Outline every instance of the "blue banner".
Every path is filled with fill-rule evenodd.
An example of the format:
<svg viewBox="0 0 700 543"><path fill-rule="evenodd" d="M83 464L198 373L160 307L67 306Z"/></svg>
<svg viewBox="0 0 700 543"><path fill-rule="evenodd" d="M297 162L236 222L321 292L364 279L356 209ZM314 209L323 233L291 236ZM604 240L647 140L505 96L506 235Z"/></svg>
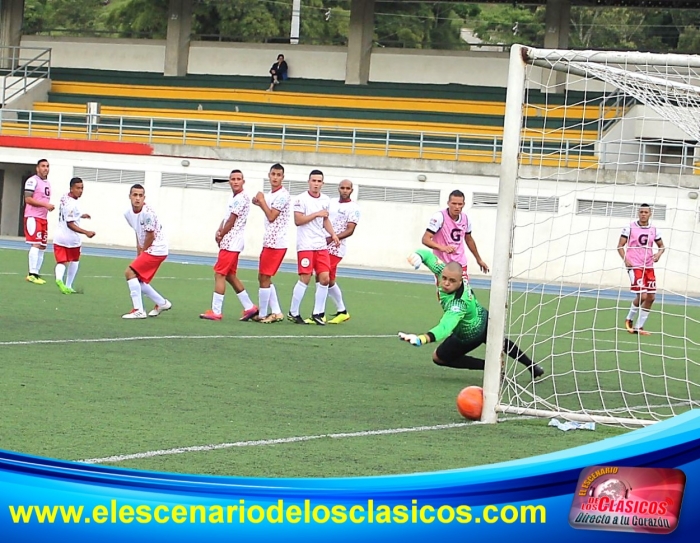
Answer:
<svg viewBox="0 0 700 543"><path fill-rule="evenodd" d="M519 461L441 472L397 476L354 478L282 479L215 477L146 472L46 459L8 452L0 452L0 527L3 542L60 541L138 542L225 541L424 541L429 538L446 541L499 541L517 537L517 543L542 542L553 536L571 543L596 539L596 543L664 537L664 541L694 541L700 529L700 516L694 511L700 504L700 413L691 411L667 421L594 444ZM663 468L631 471L627 468Z"/></svg>

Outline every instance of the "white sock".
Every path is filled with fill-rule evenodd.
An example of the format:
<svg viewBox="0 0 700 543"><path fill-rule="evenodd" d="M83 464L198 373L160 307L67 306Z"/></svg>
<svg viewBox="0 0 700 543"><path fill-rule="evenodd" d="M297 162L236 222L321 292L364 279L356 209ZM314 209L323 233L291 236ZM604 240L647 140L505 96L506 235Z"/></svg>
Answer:
<svg viewBox="0 0 700 543"><path fill-rule="evenodd" d="M38 274L39 267L38 264L40 250L35 247L30 247L28 256L29 266L29 274Z"/></svg>
<svg viewBox="0 0 700 543"><path fill-rule="evenodd" d="M40 274L40 271L43 263L45 252L45 250L41 249L39 251L37 263L37 274Z"/></svg>
<svg viewBox="0 0 700 543"><path fill-rule="evenodd" d="M143 311L143 303L141 295L141 284L137 278L127 280L127 284L130 290L130 295L132 300L133 308L139 311Z"/></svg>
<svg viewBox="0 0 700 543"><path fill-rule="evenodd" d="M67 287L72 288L73 282L77 274L79 266L79 260L74 262L70 262L68 266L67 276L66 283L65 283Z"/></svg>
<svg viewBox="0 0 700 543"><path fill-rule="evenodd" d="M149 284L141 282L141 289L142 293L152 300L155 304L161 306L165 305L166 301L164 297L160 294Z"/></svg>
<svg viewBox="0 0 700 543"><path fill-rule="evenodd" d="M322 285L317 282L316 286L314 307L313 314L316 315L324 314L326 301L328 294L329 289L327 285Z"/></svg>
<svg viewBox="0 0 700 543"><path fill-rule="evenodd" d="M342 312L347 311L342 297L342 293L337 283L330 287L329 286L328 294L335 304L338 312Z"/></svg>
<svg viewBox="0 0 700 543"><path fill-rule="evenodd" d="M212 311L218 315L222 314L222 311L224 299L224 294L219 294L214 291L212 302Z"/></svg>
<svg viewBox="0 0 700 543"><path fill-rule="evenodd" d="M66 268L65 264L59 263L60 264L56 264L55 271L55 276L57 281L62 281L66 270Z"/></svg>
<svg viewBox="0 0 700 543"><path fill-rule="evenodd" d="M646 321L649 315L650 311L642 308L640 311L639 317L637 323L637 328L643 328Z"/></svg>
<svg viewBox="0 0 700 543"><path fill-rule="evenodd" d="M640 308L633 303L632 304L625 320L629 320L633 321L637 314L639 309Z"/></svg>
<svg viewBox="0 0 700 543"><path fill-rule="evenodd" d="M251 309L255 306L247 293L248 292L244 290L236 295L243 306L246 311Z"/></svg>
<svg viewBox="0 0 700 543"><path fill-rule="evenodd" d="M300 314L300 308L307 286L306 284L299 280L296 284L293 290L293 295L290 307L290 314L295 316Z"/></svg>
<svg viewBox="0 0 700 543"><path fill-rule="evenodd" d="M276 292L276 288L274 284L270 284L270 309L271 313L279 314L283 313L280 306L278 297Z"/></svg>
<svg viewBox="0 0 700 543"><path fill-rule="evenodd" d="M261 318L268 316L268 309L270 300L271 290L268 286L268 288L259 288L259 315Z"/></svg>

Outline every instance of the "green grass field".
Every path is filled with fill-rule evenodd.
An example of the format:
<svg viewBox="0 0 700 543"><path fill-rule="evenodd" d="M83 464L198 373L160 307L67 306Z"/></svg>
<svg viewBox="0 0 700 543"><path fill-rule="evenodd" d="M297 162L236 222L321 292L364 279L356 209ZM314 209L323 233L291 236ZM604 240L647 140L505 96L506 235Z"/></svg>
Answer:
<svg viewBox="0 0 700 543"><path fill-rule="evenodd" d="M564 449L613 436L626 430L599 425L595 431L561 432L547 426L547 420L509 420L496 425L467 424L455 410L455 397L464 386L481 385L482 373L440 368L431 363L431 348L414 348L395 339L398 331L425 331L442 316L432 285L339 278L352 319L341 325L324 327L237 322L240 306L232 291L226 298L223 322L200 321L198 314L210 306L213 281L209 266L165 263L153 285L175 304L172 311L144 321L123 321L120 316L131 308L123 274L127 259L84 257L76 284L85 294L63 296L51 281L42 286L25 283L26 251L4 250L0 252L0 335L1 363L0 448L72 460L138 455L105 463L147 470L250 476L291 477L357 476L430 471L493 463ZM596 310L554 320L549 317L574 302L562 298L556 311L546 298L541 311L533 309L534 297L520 302L522 345L535 354L549 374L556 369L556 388L548 378L535 386L540 397L571 392L570 356L565 355L574 345L581 367L600 370L597 374L580 373L576 378L607 390L619 390L619 372L599 373L612 363L616 335L614 311L604 311L607 302L599 302ZM640 352L649 354L648 372L673 369L672 359L658 354L652 339ZM283 308L287 308L296 276L282 273L276 282ZM620 349L629 352L630 368L638 367L640 346L626 333ZM253 298L257 300L256 272L244 269L240 274ZM527 392L533 388L524 374L510 384ZM54 258L48 253L42 271L50 279ZM194 447L178 454L150 454L155 451ZM310 313L313 291L308 291L302 313ZM605 401L614 406L624 395L613 395ZM595 304L595 300L579 301L579 309ZM593 407L602 400L594 395L588 400ZM484 304L488 293L476 292ZM595 333L586 329L596 319ZM571 396L561 396L561 402L572 402ZM217 444L236 444L211 450Z"/></svg>

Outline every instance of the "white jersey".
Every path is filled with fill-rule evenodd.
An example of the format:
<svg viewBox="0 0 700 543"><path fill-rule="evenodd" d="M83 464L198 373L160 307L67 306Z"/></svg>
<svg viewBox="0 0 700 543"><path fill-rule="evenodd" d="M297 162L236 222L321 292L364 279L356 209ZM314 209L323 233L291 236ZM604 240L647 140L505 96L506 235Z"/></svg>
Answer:
<svg viewBox="0 0 700 543"><path fill-rule="evenodd" d="M226 210L226 214L222 224L226 222L232 214L237 216L233 226L220 242L219 249L235 252L241 252L244 248L244 232L246 225L250 207L250 197L242 190L230 197Z"/></svg>
<svg viewBox="0 0 700 543"><path fill-rule="evenodd" d="M73 222L76 226L80 226L81 213L78 206L78 200L74 198L69 194L65 194L61 198L59 205L58 224L57 232L54 238L54 244L68 248L76 248L81 246L81 235L68 227L68 223Z"/></svg>
<svg viewBox="0 0 700 543"><path fill-rule="evenodd" d="M154 256L168 256L168 247L166 238L164 232L154 209L145 203L140 213L135 213L131 207L124 213L126 220L136 233L138 245L142 247L144 245L147 232L154 232L155 238L153 242L145 252Z"/></svg>
<svg viewBox="0 0 700 543"><path fill-rule="evenodd" d="M341 202L337 199L330 202L330 214L329 216L334 232L339 234L346 230L348 223L358 224L360 217L360 211L358 205L353 201ZM336 246L332 243L328 245L329 254L342 258L346 255L346 239L342 239L340 246Z"/></svg>
<svg viewBox="0 0 700 543"><path fill-rule="evenodd" d="M318 217L305 224L297 227L297 251L320 250L326 249L327 245L326 239L329 235L323 226L324 218ZM324 210L329 211L330 204L330 200L328 196L321 194L317 197L313 196L307 191L295 197L294 212L298 212L308 216L314 213Z"/></svg>
<svg viewBox="0 0 700 543"><path fill-rule="evenodd" d="M281 187L275 191L269 192L264 195L266 203L270 209L278 210L279 214L275 220L271 222L265 218L265 230L263 240L263 247L278 249L284 249L288 248L288 232L291 215L291 198L287 188Z"/></svg>

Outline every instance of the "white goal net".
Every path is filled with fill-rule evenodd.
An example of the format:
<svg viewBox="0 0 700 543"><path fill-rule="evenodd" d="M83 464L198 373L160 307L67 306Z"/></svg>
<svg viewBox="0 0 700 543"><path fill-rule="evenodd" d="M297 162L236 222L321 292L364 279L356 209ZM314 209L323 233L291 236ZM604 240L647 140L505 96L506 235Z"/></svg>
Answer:
<svg viewBox="0 0 700 543"><path fill-rule="evenodd" d="M503 412L623 424L649 424L700 405L700 217L698 209L700 170L700 56L539 50L515 46L511 54L491 306L489 345L484 385L487 417ZM500 321L504 332L547 371L545 377L533 383L522 366L506 358L504 376L499 376ZM621 240L634 276L650 289L654 287L648 255L666 248L653 267L657 291L649 310L650 294L641 294L641 308L633 311L630 272L618 250ZM652 211L649 225L639 215L643 203Z"/></svg>

